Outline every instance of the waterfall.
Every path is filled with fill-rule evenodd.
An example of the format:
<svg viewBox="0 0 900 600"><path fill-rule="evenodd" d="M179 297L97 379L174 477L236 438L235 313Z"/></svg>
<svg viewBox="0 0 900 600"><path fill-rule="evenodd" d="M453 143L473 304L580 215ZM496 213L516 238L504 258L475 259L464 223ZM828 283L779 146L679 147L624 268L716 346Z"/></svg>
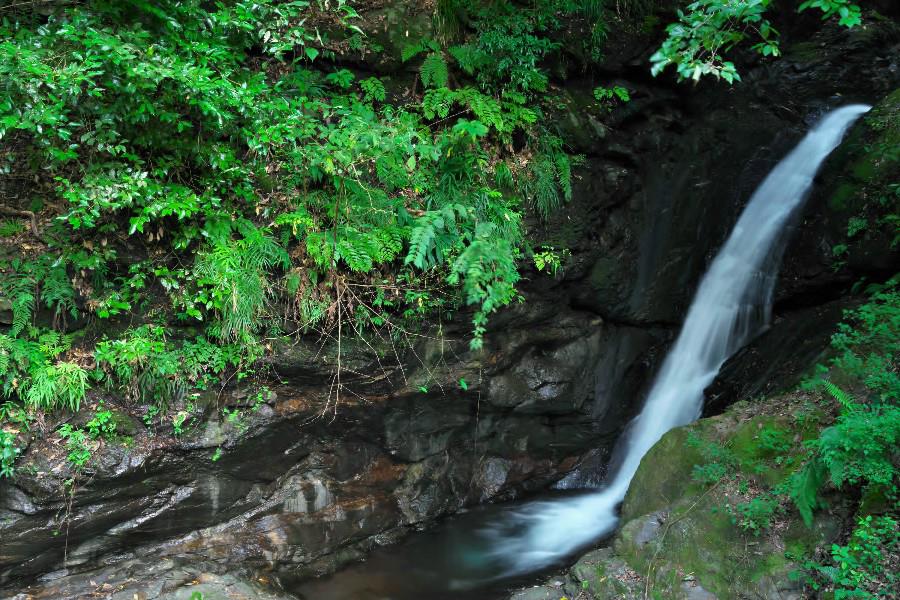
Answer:
<svg viewBox="0 0 900 600"><path fill-rule="evenodd" d="M668 430L695 421L701 414L704 389L712 382L724 361L768 324L775 278L783 249L782 233L792 214L801 206L821 164L840 141L849 126L871 107L853 104L827 114L770 173L754 193L730 235L702 279L677 340L662 365L640 414L628 425L615 451L620 460L612 478L600 489L587 495L526 504L482 532L490 547L490 555L507 569L497 576L507 576L544 568L612 531L618 522L617 510L644 455Z"/></svg>

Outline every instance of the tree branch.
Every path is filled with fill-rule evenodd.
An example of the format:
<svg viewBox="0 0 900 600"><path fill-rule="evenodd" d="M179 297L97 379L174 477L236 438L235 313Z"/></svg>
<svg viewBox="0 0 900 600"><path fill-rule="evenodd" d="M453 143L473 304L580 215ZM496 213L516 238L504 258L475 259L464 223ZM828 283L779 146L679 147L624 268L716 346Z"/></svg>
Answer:
<svg viewBox="0 0 900 600"><path fill-rule="evenodd" d="M29 219L31 232L35 237L39 237L40 233L38 228L36 216L34 212L30 211L16 209L2 205L0 205L0 214L11 216L25 217Z"/></svg>

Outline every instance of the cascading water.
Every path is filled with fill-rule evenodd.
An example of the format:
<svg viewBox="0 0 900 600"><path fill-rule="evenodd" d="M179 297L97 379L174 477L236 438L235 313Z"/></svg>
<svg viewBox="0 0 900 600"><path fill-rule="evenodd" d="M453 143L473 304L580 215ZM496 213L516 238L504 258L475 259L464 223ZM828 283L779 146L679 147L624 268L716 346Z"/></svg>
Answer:
<svg viewBox="0 0 900 600"><path fill-rule="evenodd" d="M730 235L701 282L682 329L653 384L642 411L627 428L614 453L618 467L606 485L595 491L522 504L513 508L498 506L457 520L402 547L370 558L366 563L344 571L329 580L316 580L299 587L301 597L321 600L371 598L418 599L425 592L435 600L483 597L485 587L556 564L579 549L613 531L618 521L617 510L644 455L669 430L699 418L702 407L703 391L711 382L726 359L768 324L775 278L783 249L782 233L792 214L800 207L822 162L840 141L850 124L871 107L855 104L830 112L772 172L754 193Z"/></svg>
<svg viewBox="0 0 900 600"><path fill-rule="evenodd" d="M615 452L621 459L615 475L601 490L585 496L526 504L484 533L490 540L493 555L507 564L506 576L542 568L612 531L617 523L616 507L623 499L643 456L669 430L697 419L702 411L703 390L712 382L725 360L768 324L775 277L782 253L781 234L792 213L801 205L821 164L841 140L848 126L871 107L853 104L830 112L770 173L751 198L730 235L701 282L676 343L668 355L648 395L643 410L627 428Z"/></svg>

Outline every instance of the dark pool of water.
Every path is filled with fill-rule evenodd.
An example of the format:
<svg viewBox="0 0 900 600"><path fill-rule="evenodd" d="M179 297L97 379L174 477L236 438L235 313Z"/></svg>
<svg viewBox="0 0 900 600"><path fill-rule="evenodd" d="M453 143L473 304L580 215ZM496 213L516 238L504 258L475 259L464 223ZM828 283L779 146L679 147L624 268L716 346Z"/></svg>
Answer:
<svg viewBox="0 0 900 600"><path fill-rule="evenodd" d="M474 508L444 520L429 530L414 534L397 544L376 549L365 561L347 567L330 576L306 581L285 587L303 600L500 600L508 597L508 591L545 580L549 573L566 565L578 551L546 562L537 572L519 573L510 571L508 556L498 556L493 536L499 528L516 528L519 522L511 516L537 502L560 500L581 494L570 492L557 492L524 502Z"/></svg>

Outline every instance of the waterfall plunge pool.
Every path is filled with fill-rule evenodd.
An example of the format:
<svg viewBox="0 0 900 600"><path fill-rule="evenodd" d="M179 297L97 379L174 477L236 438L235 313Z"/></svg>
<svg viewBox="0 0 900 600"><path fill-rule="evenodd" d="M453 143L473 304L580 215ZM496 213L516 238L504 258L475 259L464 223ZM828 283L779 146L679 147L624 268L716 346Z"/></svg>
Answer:
<svg viewBox="0 0 900 600"><path fill-rule="evenodd" d="M283 581L284 587L303 600L500 600L508 597L510 590L539 582L555 569L563 568L577 552L602 541L594 538L570 550L539 561L534 571L510 572L508 550L497 546L498 538L515 538L525 533L525 528L530 521L524 515L544 512L548 507L566 505L595 495L597 490L549 492L524 501L478 506L444 519L428 530L413 534L398 543L376 549L362 562L350 565L330 576L296 582Z"/></svg>

